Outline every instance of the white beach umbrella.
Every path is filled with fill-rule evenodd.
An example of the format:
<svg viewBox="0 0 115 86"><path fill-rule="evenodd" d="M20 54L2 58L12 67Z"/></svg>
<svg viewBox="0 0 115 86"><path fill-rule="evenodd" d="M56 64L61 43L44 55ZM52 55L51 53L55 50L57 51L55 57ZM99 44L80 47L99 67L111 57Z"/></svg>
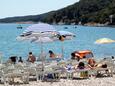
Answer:
<svg viewBox="0 0 115 86"><path fill-rule="evenodd" d="M37 23L39 24L34 24L26 28L26 29L21 35L17 37L17 40L22 41L28 40L32 42L38 42L42 44L42 43L47 42L52 42L52 40L53 42L52 37L55 37L58 33L55 28L51 25L44 23Z"/></svg>
<svg viewBox="0 0 115 86"><path fill-rule="evenodd" d="M37 23L39 24L35 24L33 25L28 27L25 31L28 32L32 31L33 32L46 32L50 31L48 32L52 31L56 31L53 26L45 23Z"/></svg>
<svg viewBox="0 0 115 86"><path fill-rule="evenodd" d="M17 37L17 40L21 41L30 40L28 41L38 40L38 41L43 43L49 41L50 38L51 40L51 38L56 36L58 33L55 28L51 25L43 23L37 23L39 24L35 24L28 27L26 29L21 35Z"/></svg>
<svg viewBox="0 0 115 86"><path fill-rule="evenodd" d="M109 38L101 38L97 40L96 39L95 44L103 44L114 43L115 41L115 40L113 40Z"/></svg>
<svg viewBox="0 0 115 86"><path fill-rule="evenodd" d="M23 39L26 40L24 39L29 40L33 37L46 37L44 36L49 37L50 37L54 36L58 33L55 28L51 25L43 23L37 23L39 24L35 24L28 27L26 29L17 39ZM19 37L20 37L21 38L19 38Z"/></svg>

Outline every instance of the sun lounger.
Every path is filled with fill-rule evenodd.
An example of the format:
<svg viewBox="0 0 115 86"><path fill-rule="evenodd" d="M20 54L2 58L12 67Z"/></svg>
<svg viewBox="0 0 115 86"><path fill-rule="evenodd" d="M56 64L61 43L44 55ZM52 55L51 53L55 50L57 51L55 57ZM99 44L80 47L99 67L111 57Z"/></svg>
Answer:
<svg viewBox="0 0 115 86"><path fill-rule="evenodd" d="M3 81L4 85L5 86L7 86L5 76L4 78L4 74L2 70L0 70L0 78L1 84Z"/></svg>
<svg viewBox="0 0 115 86"><path fill-rule="evenodd" d="M49 71L45 72L47 71L44 72L43 81L59 81L60 79L60 71L59 70L57 71Z"/></svg>
<svg viewBox="0 0 115 86"><path fill-rule="evenodd" d="M29 75L27 71L25 71L25 69L17 67L18 66L14 67L16 66L14 65L6 67L3 69L3 75L5 79L5 83L8 82L7 84L10 83L14 84L16 80L14 79L18 78L22 83L29 83L28 75L29 77Z"/></svg>
<svg viewBox="0 0 115 86"><path fill-rule="evenodd" d="M44 67L43 76L43 81L59 81L60 80L60 76L61 70L60 70L56 68L55 69L53 65L53 69L51 66L46 66Z"/></svg>
<svg viewBox="0 0 115 86"><path fill-rule="evenodd" d="M95 75L98 76L106 76L104 75L109 76L113 76L113 69L114 65L112 60L110 59L105 59L100 61L96 64L101 65L96 67L92 70L95 71Z"/></svg>
<svg viewBox="0 0 115 86"><path fill-rule="evenodd" d="M111 70L114 70L110 67L106 67L108 68L97 68L93 69L96 71L96 76L99 77L104 76L108 76L112 77L113 75L113 71Z"/></svg>

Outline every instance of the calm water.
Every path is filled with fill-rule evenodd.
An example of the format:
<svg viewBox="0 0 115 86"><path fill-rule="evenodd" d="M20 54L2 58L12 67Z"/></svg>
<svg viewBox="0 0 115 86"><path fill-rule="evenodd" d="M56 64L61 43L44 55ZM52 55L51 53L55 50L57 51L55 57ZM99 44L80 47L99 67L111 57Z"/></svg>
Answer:
<svg viewBox="0 0 115 86"><path fill-rule="evenodd" d="M114 55L115 57L115 43L109 44L104 44L100 45L94 44L95 40L101 38L105 37L113 39L115 39L115 28L107 27L95 27L81 26L77 26L77 28L74 27L76 26L70 25L54 25L54 27L58 30L66 30L72 32L76 34L76 38L75 38L72 40L68 40L64 42L65 43L59 42L47 43L43 44L44 52L48 52L48 50L52 50L57 53L61 53L61 48L63 45L64 49L64 58L70 58L70 54L72 51L79 50L88 50L86 49L93 51L95 57L97 58L101 58L101 57ZM25 41L21 42L16 40L16 37L21 34L24 30L25 28L29 26L29 24L22 24L23 28L24 29L19 29L15 28L19 25L15 24L0 24L0 52L4 58L3 58L4 60L8 59L9 56L14 55L21 56L25 59L26 59L29 51L32 51L37 57L40 53L40 44L32 43ZM65 27L68 27L68 29L63 28Z"/></svg>

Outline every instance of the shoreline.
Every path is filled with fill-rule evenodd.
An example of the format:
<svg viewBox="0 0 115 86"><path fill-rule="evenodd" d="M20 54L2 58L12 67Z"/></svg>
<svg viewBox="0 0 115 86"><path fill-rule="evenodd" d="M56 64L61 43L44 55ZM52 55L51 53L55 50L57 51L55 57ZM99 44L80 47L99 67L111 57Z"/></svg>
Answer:
<svg viewBox="0 0 115 86"><path fill-rule="evenodd" d="M115 28L115 25L105 25L101 26L95 25L85 25L73 24L75 25L71 24L50 24L53 25L57 25L55 26L60 25L58 26L62 25L61 26L67 25L68 26L83 26L96 27L111 27ZM21 24L25 24L23 25L28 24L38 24L36 23L0 23L1 24L17 24L15 25Z"/></svg>

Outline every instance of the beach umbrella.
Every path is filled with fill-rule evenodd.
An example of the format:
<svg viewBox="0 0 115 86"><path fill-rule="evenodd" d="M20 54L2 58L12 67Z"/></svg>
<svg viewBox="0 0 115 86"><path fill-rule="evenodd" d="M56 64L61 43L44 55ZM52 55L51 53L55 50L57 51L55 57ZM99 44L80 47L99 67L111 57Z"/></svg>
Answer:
<svg viewBox="0 0 115 86"><path fill-rule="evenodd" d="M60 35L68 37L68 38L71 37L71 38L77 36L73 33L68 31L58 31Z"/></svg>
<svg viewBox="0 0 115 86"><path fill-rule="evenodd" d="M103 44L114 43L115 41L115 40L113 40L109 38L101 38L97 40L96 39L95 44Z"/></svg>
<svg viewBox="0 0 115 86"><path fill-rule="evenodd" d="M46 39L46 41L51 38L56 36L58 33L55 28L51 25L43 23L37 23L39 24L35 24L28 27L26 29L21 35L17 37L17 40L22 41L28 40L31 41L35 40L39 40L39 42L44 42Z"/></svg>
<svg viewBox="0 0 115 86"><path fill-rule="evenodd" d="M61 45L62 49L62 57L64 57L64 47L63 42L66 40L70 40L74 38L75 37L77 36L73 33L68 31L58 31L59 33L59 39L62 43L62 47Z"/></svg>
<svg viewBox="0 0 115 86"><path fill-rule="evenodd" d="M54 36L55 38L58 33L55 28L51 25L44 23L37 23L39 24L34 24L26 28L26 29L21 35L17 37L17 40L22 41L38 42L41 44L42 47L42 44L42 43L47 42L51 42L54 40L52 39ZM41 54L42 52L44 50L41 50ZM44 48L40 48L42 49Z"/></svg>
<svg viewBox="0 0 115 86"><path fill-rule="evenodd" d="M19 40L30 40L41 37L50 37L54 36L58 33L55 28L51 25L43 23L37 23L39 24L35 24L28 27L26 29L21 35L16 38Z"/></svg>
<svg viewBox="0 0 115 86"><path fill-rule="evenodd" d="M44 23L37 23L39 24L34 24L26 28L28 29L24 30L27 32L32 32L30 31L35 32L42 32L40 33L45 32L49 32L47 31L51 32L49 31L53 32L51 31L56 31L56 30L52 25Z"/></svg>

